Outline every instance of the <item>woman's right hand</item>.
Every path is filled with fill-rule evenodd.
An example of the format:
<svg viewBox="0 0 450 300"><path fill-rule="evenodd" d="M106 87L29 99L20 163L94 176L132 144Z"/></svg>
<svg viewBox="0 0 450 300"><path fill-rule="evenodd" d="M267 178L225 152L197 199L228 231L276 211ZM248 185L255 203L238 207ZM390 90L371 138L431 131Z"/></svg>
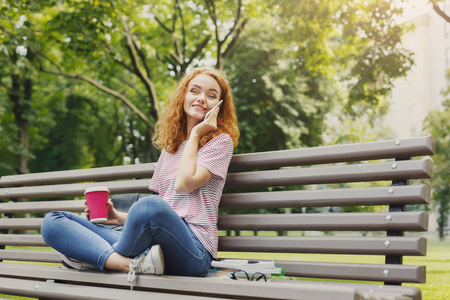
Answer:
<svg viewBox="0 0 450 300"><path fill-rule="evenodd" d="M200 138L212 132L217 130L217 126L218 120L217 120L219 112L219 108L215 108L208 117L198 124L193 128L191 134L194 133L194 135L197 134L199 138Z"/></svg>

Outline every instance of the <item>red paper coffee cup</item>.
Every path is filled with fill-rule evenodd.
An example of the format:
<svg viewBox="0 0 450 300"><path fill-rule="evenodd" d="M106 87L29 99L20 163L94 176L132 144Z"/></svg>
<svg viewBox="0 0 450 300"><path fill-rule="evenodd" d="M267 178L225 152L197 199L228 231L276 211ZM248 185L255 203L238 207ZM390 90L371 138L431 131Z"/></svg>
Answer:
<svg viewBox="0 0 450 300"><path fill-rule="evenodd" d="M108 213L107 202L109 199L109 191L107 187L101 186L96 186L85 189L85 194L89 211L90 217L90 221L94 223L101 223L107 221Z"/></svg>

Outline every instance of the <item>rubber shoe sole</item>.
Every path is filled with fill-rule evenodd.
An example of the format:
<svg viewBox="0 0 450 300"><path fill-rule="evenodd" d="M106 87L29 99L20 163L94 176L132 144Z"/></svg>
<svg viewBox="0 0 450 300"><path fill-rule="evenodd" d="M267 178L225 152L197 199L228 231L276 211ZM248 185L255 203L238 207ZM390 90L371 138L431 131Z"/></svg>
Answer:
<svg viewBox="0 0 450 300"><path fill-rule="evenodd" d="M92 265L76 260L67 256L63 254L60 254L62 261L62 263L66 268L80 270L91 270L100 271L100 269Z"/></svg>

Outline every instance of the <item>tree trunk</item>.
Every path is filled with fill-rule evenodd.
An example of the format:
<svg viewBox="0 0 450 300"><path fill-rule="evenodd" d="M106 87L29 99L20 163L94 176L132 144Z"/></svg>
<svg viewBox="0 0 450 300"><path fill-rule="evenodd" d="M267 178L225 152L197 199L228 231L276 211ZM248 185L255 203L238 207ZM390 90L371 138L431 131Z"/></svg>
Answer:
<svg viewBox="0 0 450 300"><path fill-rule="evenodd" d="M15 173L20 174L28 173L28 163L29 141L29 123L28 116L31 107L32 87L32 82L30 78L21 79L19 75L13 74L12 76L12 90L8 96L13 104L13 111L18 132L18 137L19 149L16 155L16 159L14 164Z"/></svg>

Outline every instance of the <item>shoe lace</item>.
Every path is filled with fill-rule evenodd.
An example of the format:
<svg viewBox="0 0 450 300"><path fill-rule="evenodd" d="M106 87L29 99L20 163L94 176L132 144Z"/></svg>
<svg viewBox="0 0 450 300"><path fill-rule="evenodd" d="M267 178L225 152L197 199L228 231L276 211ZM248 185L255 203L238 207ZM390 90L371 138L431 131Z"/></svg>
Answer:
<svg viewBox="0 0 450 300"><path fill-rule="evenodd" d="M136 259L132 259L129 266L130 272L129 270L128 276L127 278L129 283L131 283L131 290L133 290L133 285L135 280L137 276L136 275L137 271L139 274L140 270L139 266L143 258L143 256L141 256Z"/></svg>
<svg viewBox="0 0 450 300"><path fill-rule="evenodd" d="M133 286L134 282L137 277L136 274L141 273L154 273L155 269L152 262L146 262L146 259L151 259L151 255L149 252L145 252L145 253L136 258L131 260L129 267L130 270L128 274L128 282L131 283L131 290L133 290Z"/></svg>

